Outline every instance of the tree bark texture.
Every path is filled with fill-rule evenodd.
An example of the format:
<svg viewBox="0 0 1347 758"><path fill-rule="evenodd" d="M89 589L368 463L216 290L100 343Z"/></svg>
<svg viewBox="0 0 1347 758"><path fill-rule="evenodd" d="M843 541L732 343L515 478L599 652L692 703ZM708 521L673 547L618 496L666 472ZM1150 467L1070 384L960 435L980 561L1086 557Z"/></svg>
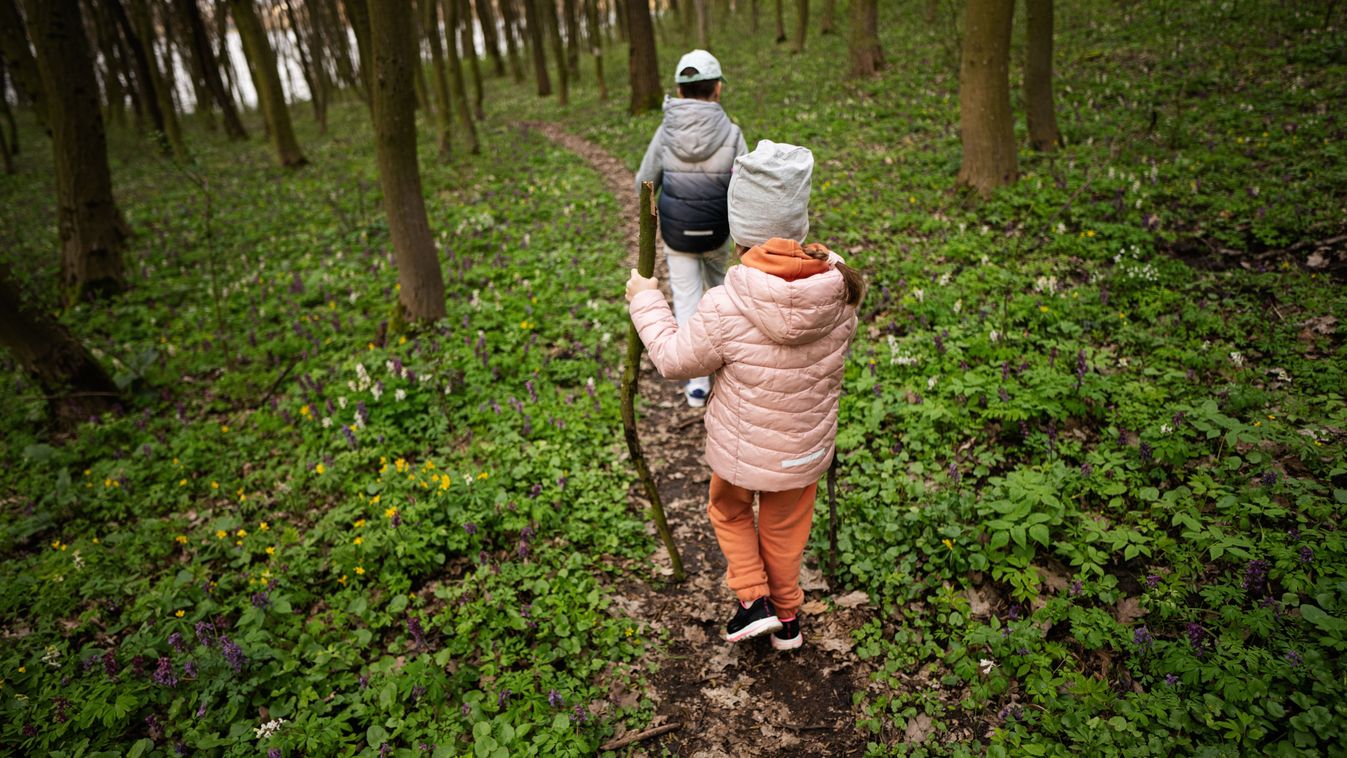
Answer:
<svg viewBox="0 0 1347 758"><path fill-rule="evenodd" d="M784 21L784 0L775 0L776 43L786 42L787 38Z"/></svg>
<svg viewBox="0 0 1347 758"><path fill-rule="evenodd" d="M111 409L121 396L114 382L85 346L56 318L33 307L30 299L24 299L7 266L0 265L0 344L7 348L20 366L37 384L46 398L49 412L63 426L70 426ZM66 0L43 0L52 4Z"/></svg>
<svg viewBox="0 0 1347 758"><path fill-rule="evenodd" d="M172 151L172 146L168 139L167 125L154 84L154 80L145 48L121 0L106 0L106 6L113 16L124 40L135 75L139 106L143 114L147 117L156 134L156 138L166 153Z"/></svg>
<svg viewBox="0 0 1347 758"><path fill-rule="evenodd" d="M31 103L39 122L47 129L47 111L41 79L21 14L15 0L0 0L0 51L17 91Z"/></svg>
<svg viewBox="0 0 1347 758"><path fill-rule="evenodd" d="M960 76L960 124L963 155L958 181L985 196L994 188L1012 183L1017 179L1017 160L1009 93L1008 68L1014 0L968 0L967 6Z"/></svg>
<svg viewBox="0 0 1347 758"><path fill-rule="evenodd" d="M376 146L376 157L398 272L399 300L403 314L413 321L433 321L445 316L445 290L435 245L428 225L418 165L412 68L417 59L412 11L406 0L369 0L369 11L373 82L371 97Z"/></svg>
<svg viewBox="0 0 1347 758"><path fill-rule="evenodd" d="M475 8L480 25L482 29L486 52L492 63L494 77L505 77L506 70L500 49L497 23L492 6L492 0L474 0Z"/></svg>
<svg viewBox="0 0 1347 758"><path fill-rule="evenodd" d="M1056 118L1053 87L1054 8L1052 0L1026 0L1026 11L1027 39L1024 78L1025 103L1030 144L1033 149L1040 151L1054 151L1060 146L1061 137Z"/></svg>
<svg viewBox="0 0 1347 758"><path fill-rule="evenodd" d="M871 76L880 70L884 64L883 55L878 36L877 4L879 0L851 0L850 7L849 52L851 78L861 78Z"/></svg>
<svg viewBox="0 0 1347 758"><path fill-rule="evenodd" d="M530 45L530 51L532 56L538 97L546 97L552 95L552 88L547 66L545 52L545 40L543 16L539 5L544 0L523 0L525 12L525 22Z"/></svg>
<svg viewBox="0 0 1347 758"><path fill-rule="evenodd" d="M319 62L310 47L311 36L307 36L295 8L295 0L283 0L283 6L290 30L294 37L295 51L299 59L301 72L310 93L310 101L321 133L326 133L326 120L327 96L325 84L320 81Z"/></svg>
<svg viewBox="0 0 1347 758"><path fill-rule="evenodd" d="M518 29L518 20L512 0L501 0L500 8L503 21L503 30L507 51L507 56L511 75L516 83L522 83L525 79L524 68L520 60L521 54L519 49L524 43L516 33Z"/></svg>
<svg viewBox="0 0 1347 758"><path fill-rule="evenodd" d="M62 253L61 278L68 299L73 300L124 289L125 283L121 251L129 232L113 196L97 82L77 0L47 0L35 4L29 20L43 91L49 94L47 104L55 164L58 230Z"/></svg>
<svg viewBox="0 0 1347 758"><path fill-rule="evenodd" d="M228 0L253 76L254 84L279 165L287 167L299 167L307 163L295 137L278 70L275 55L253 4L253 0Z"/></svg>
<svg viewBox="0 0 1347 758"><path fill-rule="evenodd" d="M652 21L646 0L621 0L626 10L629 45L629 77L631 94L630 109L633 114L660 108L663 93L657 67L657 52Z"/></svg>
<svg viewBox="0 0 1347 758"><path fill-rule="evenodd" d="M459 30L460 48L467 60L473 86L473 99L474 113L477 120L485 120L483 78L474 38L472 5L469 0L459 0Z"/></svg>
<svg viewBox="0 0 1347 758"><path fill-rule="evenodd" d="M474 122L469 107L458 47L458 31L461 5L455 0L445 0L444 10L446 21L446 46L449 80L449 91L458 120L470 153L478 154L480 150Z"/></svg>
<svg viewBox="0 0 1347 758"><path fill-rule="evenodd" d="M836 0L823 0L823 5L819 28L820 34L831 34L835 32Z"/></svg>
<svg viewBox="0 0 1347 758"><path fill-rule="evenodd" d="M19 155L20 151L16 121L13 111L7 98L7 72L2 58L0 58L0 107L3 111L3 115L8 128L7 134L0 130L0 140L4 141L7 153L12 157Z"/></svg>
<svg viewBox="0 0 1347 758"><path fill-rule="evenodd" d="M579 78L580 64L579 65L581 37L578 13L577 0L563 0L563 5L565 28L566 53L565 58L570 78L575 81Z"/></svg>
<svg viewBox="0 0 1347 758"><path fill-rule="evenodd" d="M695 11L696 33L697 43L700 48L707 49L710 47L709 37L710 21L709 17L710 13L709 0L691 0Z"/></svg>
<svg viewBox="0 0 1347 758"><path fill-rule="evenodd" d="M148 87L157 103L162 119L164 134L174 155L180 158L186 158L188 154L173 98L173 88L158 60L155 30L157 25L146 0L130 0L131 19L144 53Z"/></svg>
<svg viewBox="0 0 1347 758"><path fill-rule="evenodd" d="M366 93L370 93L372 85L372 59L370 8L368 4L372 0L342 0L356 40L359 60L361 80L364 84Z"/></svg>

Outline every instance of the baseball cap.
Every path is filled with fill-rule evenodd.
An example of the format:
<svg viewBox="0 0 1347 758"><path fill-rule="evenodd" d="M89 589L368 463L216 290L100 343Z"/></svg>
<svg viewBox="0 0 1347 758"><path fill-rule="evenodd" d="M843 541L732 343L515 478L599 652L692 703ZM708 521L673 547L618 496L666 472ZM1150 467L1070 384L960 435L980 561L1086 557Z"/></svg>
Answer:
<svg viewBox="0 0 1347 758"><path fill-rule="evenodd" d="M720 62L706 50L696 49L681 57L675 70L675 83L683 84L701 81L723 79ZM687 68L693 68L698 72L688 76L684 76L679 73Z"/></svg>

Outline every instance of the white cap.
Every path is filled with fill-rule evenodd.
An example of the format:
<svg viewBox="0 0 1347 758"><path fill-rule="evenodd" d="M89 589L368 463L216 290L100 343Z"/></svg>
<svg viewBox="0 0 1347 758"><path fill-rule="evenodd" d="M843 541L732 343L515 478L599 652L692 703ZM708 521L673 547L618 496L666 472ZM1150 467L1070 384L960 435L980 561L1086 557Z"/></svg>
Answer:
<svg viewBox="0 0 1347 758"><path fill-rule="evenodd" d="M736 243L750 247L759 245L774 237L789 238L803 243L809 231L808 209L814 160L810 149L762 139L753 151L737 158L727 192L728 218L731 236Z"/></svg>
<svg viewBox="0 0 1347 758"><path fill-rule="evenodd" d="M723 79L722 73L719 61L706 50L696 49L681 57L675 69L675 83L680 84L691 83L701 81ZM680 72L687 68L693 68L698 72L684 77Z"/></svg>

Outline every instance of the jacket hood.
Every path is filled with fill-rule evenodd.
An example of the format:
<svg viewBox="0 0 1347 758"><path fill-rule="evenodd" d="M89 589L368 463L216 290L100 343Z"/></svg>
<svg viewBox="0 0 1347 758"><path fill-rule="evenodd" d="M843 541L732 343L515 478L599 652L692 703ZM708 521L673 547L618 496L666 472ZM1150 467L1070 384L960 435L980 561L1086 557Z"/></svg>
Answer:
<svg viewBox="0 0 1347 758"><path fill-rule="evenodd" d="M778 344L789 345L809 344L830 334L838 324L845 320L851 307L846 302L846 286L840 272L830 265L825 270L790 280L748 264L732 266L726 274L726 290L731 300L751 323Z"/></svg>
<svg viewBox="0 0 1347 758"><path fill-rule="evenodd" d="M664 125L667 144L674 156L681 160L694 163L704 161L731 138L733 125L719 103L695 99L675 98L666 98L664 105Z"/></svg>

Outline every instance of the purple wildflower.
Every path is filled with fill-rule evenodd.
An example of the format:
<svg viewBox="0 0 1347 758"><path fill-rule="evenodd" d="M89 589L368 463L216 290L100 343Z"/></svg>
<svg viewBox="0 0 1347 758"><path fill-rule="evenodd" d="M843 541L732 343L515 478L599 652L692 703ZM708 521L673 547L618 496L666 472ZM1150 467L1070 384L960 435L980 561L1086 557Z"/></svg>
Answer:
<svg viewBox="0 0 1347 758"><path fill-rule="evenodd" d="M52 701L55 711L53 718L58 723L64 723L68 718L66 711L69 707L70 703L68 700L62 697L55 697Z"/></svg>
<svg viewBox="0 0 1347 758"><path fill-rule="evenodd" d="M554 708L560 708L565 706L564 698L561 695L556 689L551 689L548 694L548 701L550 706Z"/></svg>
<svg viewBox="0 0 1347 758"><path fill-rule="evenodd" d="M1194 622L1190 622L1185 625L1185 630L1189 641L1199 658L1203 657L1206 640L1206 632L1201 625Z"/></svg>
<svg viewBox="0 0 1347 758"><path fill-rule="evenodd" d="M1267 561L1259 559L1255 559L1250 561L1246 567L1242 587L1246 592L1255 597L1260 597L1266 593L1267 585L1267 575L1270 567Z"/></svg>
<svg viewBox="0 0 1347 758"><path fill-rule="evenodd" d="M471 522L466 522L463 526L464 531L469 535L474 535L478 532L478 528L475 523Z"/></svg>
<svg viewBox="0 0 1347 758"><path fill-rule="evenodd" d="M1072 596L1079 596L1082 592L1082 585L1081 581L1077 580L1072 583L1069 589L1069 594Z"/></svg>
<svg viewBox="0 0 1347 758"><path fill-rule="evenodd" d="M498 695L498 706L500 709L504 709L509 699L513 693L509 688L503 688Z"/></svg>
<svg viewBox="0 0 1347 758"><path fill-rule="evenodd" d="M132 675L137 678L143 678L145 674L145 660L143 656L137 655L132 658L130 663Z"/></svg>
<svg viewBox="0 0 1347 758"><path fill-rule="evenodd" d="M1162 578L1158 575L1148 575L1145 580L1148 588L1154 589L1160 582Z"/></svg>
<svg viewBox="0 0 1347 758"><path fill-rule="evenodd" d="M529 414L525 414L521 430L521 435L527 437L532 435L533 429L531 417Z"/></svg>
<svg viewBox="0 0 1347 758"><path fill-rule="evenodd" d="M520 531L520 540L526 542L532 539L535 535L535 530L531 525L527 525Z"/></svg>
<svg viewBox="0 0 1347 758"><path fill-rule="evenodd" d="M380 747L379 754L379 758L386 758L391 752L391 747L388 742L383 742Z"/></svg>
<svg viewBox="0 0 1347 758"><path fill-rule="evenodd" d="M114 650L108 650L103 655L102 660L105 672L108 677L115 680L119 671L119 666Z"/></svg>
<svg viewBox="0 0 1347 758"><path fill-rule="evenodd" d="M1275 485L1278 479L1278 475L1276 471L1271 469L1263 473L1260 479L1262 486L1270 488Z"/></svg>
<svg viewBox="0 0 1347 758"><path fill-rule="evenodd" d="M207 711L207 703L204 699L200 704L196 712L196 718L200 719L206 715Z"/></svg>
<svg viewBox="0 0 1347 758"><path fill-rule="evenodd" d="M1139 455L1142 460L1148 462L1153 459L1153 451L1150 445L1146 442L1142 441L1139 446Z"/></svg>
<svg viewBox="0 0 1347 758"><path fill-rule="evenodd" d="M162 738L163 734L163 726L154 714L150 714L145 719L150 739L156 742Z"/></svg>
<svg viewBox="0 0 1347 758"><path fill-rule="evenodd" d="M410 695L413 702L417 702L426 694L427 689L424 685L418 684L412 688Z"/></svg>
<svg viewBox="0 0 1347 758"><path fill-rule="evenodd" d="M1091 476L1093 468L1091 464L1087 462L1081 464L1080 469L1080 473L1082 477L1087 478Z"/></svg>
<svg viewBox="0 0 1347 758"><path fill-rule="evenodd" d="M222 633L219 638L222 653L227 663L237 672L241 672L246 660L243 650Z"/></svg>
<svg viewBox="0 0 1347 758"><path fill-rule="evenodd" d="M269 749L267 754L268 758L282 758L282 753L281 749L276 747L269 748Z"/></svg>
<svg viewBox="0 0 1347 758"><path fill-rule="evenodd" d="M1293 541L1297 541L1301 538L1301 533L1298 527L1293 527L1287 530L1287 538Z"/></svg>
<svg viewBox="0 0 1347 758"><path fill-rule="evenodd" d="M575 721L579 724L585 724L588 720L588 715L584 708L579 704L575 704L574 709Z"/></svg>
<svg viewBox="0 0 1347 758"><path fill-rule="evenodd" d="M530 553L530 547L528 543L522 540L518 543L517 550L518 555L522 559L527 559Z"/></svg>
<svg viewBox="0 0 1347 758"><path fill-rule="evenodd" d="M1001 402L1005 403L1010 401L1010 397L1007 391L1004 386L998 388L998 396Z"/></svg>
<svg viewBox="0 0 1347 758"><path fill-rule="evenodd" d="M1302 546L1299 552L1299 559L1302 564L1306 564L1312 562L1314 556L1312 548L1308 546Z"/></svg>
<svg viewBox="0 0 1347 758"><path fill-rule="evenodd" d="M1153 645L1154 639L1146 626L1142 625L1134 630L1133 643L1144 649L1149 648Z"/></svg>
<svg viewBox="0 0 1347 758"><path fill-rule="evenodd" d="M363 675L358 677L358 685L359 689L363 690L368 688L369 679L368 675Z"/></svg>
<svg viewBox="0 0 1347 758"><path fill-rule="evenodd" d="M23 725L22 732L25 737L32 738L38 736L38 731L36 727L33 723L29 722Z"/></svg>
<svg viewBox="0 0 1347 758"><path fill-rule="evenodd" d="M415 646L419 648L425 646L425 640L423 628L418 618L410 615L406 619L406 626Z"/></svg>
<svg viewBox="0 0 1347 758"><path fill-rule="evenodd" d="M157 666L152 676L152 681L161 686L170 688L177 686L179 680L176 675L172 662L168 657L159 657Z"/></svg>
<svg viewBox="0 0 1347 758"><path fill-rule="evenodd" d="M214 627L210 622L204 621L200 621L195 624L195 633L200 645L207 647L213 646L214 642Z"/></svg>
<svg viewBox="0 0 1347 758"><path fill-rule="evenodd" d="M168 639L168 643L176 652L184 652L185 646L182 634L176 631L169 635Z"/></svg>
<svg viewBox="0 0 1347 758"><path fill-rule="evenodd" d="M270 606L269 593L265 591L254 593L251 597L251 603L255 608L264 609Z"/></svg>
<svg viewBox="0 0 1347 758"><path fill-rule="evenodd" d="M526 389L533 403L537 403L538 399L532 379L525 382Z"/></svg>
<svg viewBox="0 0 1347 758"><path fill-rule="evenodd" d="M461 705L461 713L465 718L471 715L471 706L466 702Z"/></svg>
<svg viewBox="0 0 1347 758"><path fill-rule="evenodd" d="M1165 676L1165 681L1167 685L1173 687L1179 682L1179 678L1176 674L1170 673Z"/></svg>
<svg viewBox="0 0 1347 758"><path fill-rule="evenodd" d="M541 494L543 487L541 483L537 483L530 489L529 496L531 498L537 498Z"/></svg>
<svg viewBox="0 0 1347 758"><path fill-rule="evenodd" d="M187 660L182 665L184 678L191 680L197 679L198 671L196 663L192 660Z"/></svg>
<svg viewBox="0 0 1347 758"><path fill-rule="evenodd" d="M1292 667L1298 667L1303 661L1302 657L1294 650L1288 650L1284 657Z"/></svg>
<svg viewBox="0 0 1347 758"><path fill-rule="evenodd" d="M342 425L341 430L349 447L354 449L358 446L357 441L354 435L353 431L349 425Z"/></svg>

